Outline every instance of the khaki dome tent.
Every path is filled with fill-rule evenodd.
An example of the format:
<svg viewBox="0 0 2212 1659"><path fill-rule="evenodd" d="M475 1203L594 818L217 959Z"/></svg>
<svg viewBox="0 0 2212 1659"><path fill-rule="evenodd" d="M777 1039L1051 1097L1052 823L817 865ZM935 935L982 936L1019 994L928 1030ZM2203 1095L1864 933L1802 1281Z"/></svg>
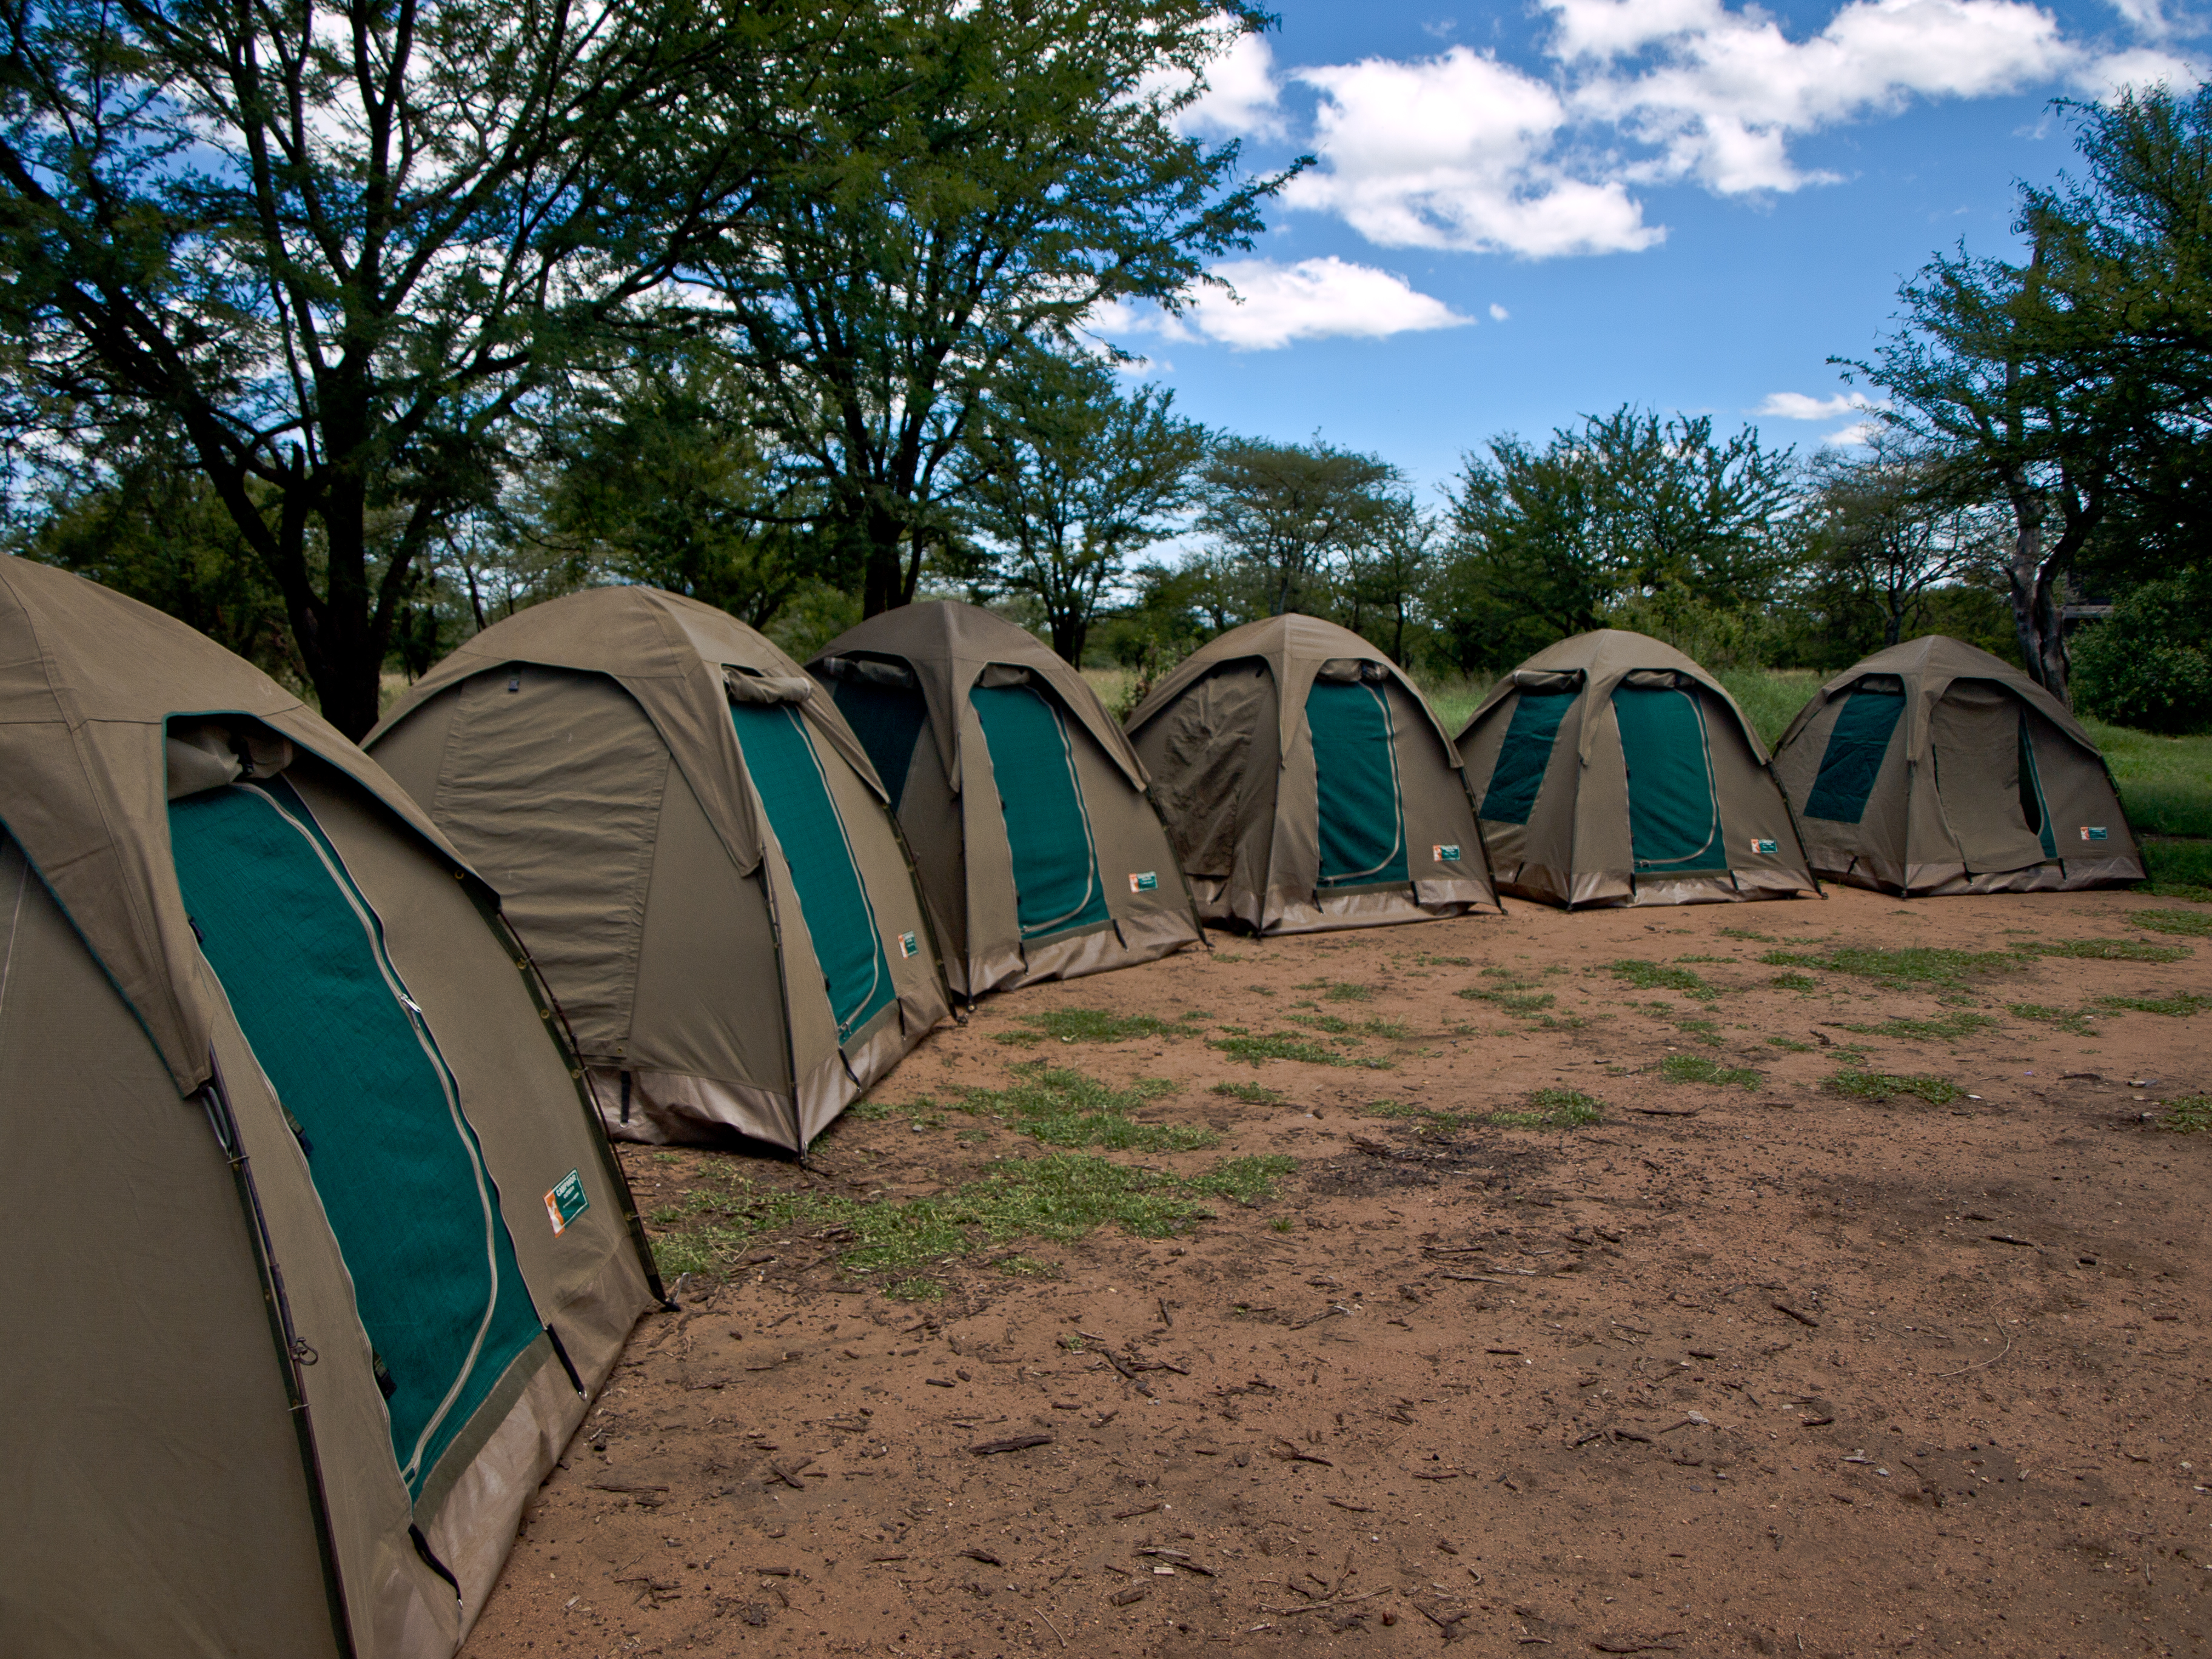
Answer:
<svg viewBox="0 0 2212 1659"><path fill-rule="evenodd" d="M569 1018L608 1131L618 1139L660 1143L725 1139L733 1131L799 1151L921 1040L950 1006L922 903L873 769L832 703L792 660L752 629L700 602L641 586L589 590L532 607L480 633L439 664L403 698L367 740L378 758L499 890Z"/></svg>
<svg viewBox="0 0 2212 1659"><path fill-rule="evenodd" d="M1132 748L1079 674L1024 629L975 605L939 601L902 606L866 621L834 641L807 667L830 691L888 789L933 911L951 988L971 1000L991 989L1097 972L1151 960L1201 939L1202 931Z"/></svg>
<svg viewBox="0 0 2212 1659"><path fill-rule="evenodd" d="M1826 878L1894 893L1924 895L2076 889L2141 881L2147 873L2100 752L2086 732L2056 698L1997 658L1954 639L1935 635L1878 652L1826 683L1794 720L1777 752L1776 769L1798 808L1814 868Z"/></svg>
<svg viewBox="0 0 2212 1659"><path fill-rule="evenodd" d="M1516 896L1566 905L1636 905L1784 898L1818 891L1785 800L1759 738L1729 694L1697 664L1670 647L1636 632L1607 629L1576 635L1534 655L1491 690L1458 738L1501 890Z"/></svg>
<svg viewBox="0 0 2212 1659"><path fill-rule="evenodd" d="M1455 915L1496 901L1455 749L1419 691L1385 655L1349 630L1316 617L1288 615L1246 624L1218 637L1183 661L1130 717L1127 725L1205 919L1267 933L1409 922Z"/></svg>
<svg viewBox="0 0 2212 1659"><path fill-rule="evenodd" d="M0 557L0 1085L9 1139L0 1176L0 1252L12 1279L0 1327L0 1390L15 1422L0 1517L0 1650L10 1654L441 1659L455 1651L492 1589L525 1504L580 1420L636 1317L658 1295L629 1197L536 983L483 888L381 769L275 682L182 624L73 574Z"/></svg>

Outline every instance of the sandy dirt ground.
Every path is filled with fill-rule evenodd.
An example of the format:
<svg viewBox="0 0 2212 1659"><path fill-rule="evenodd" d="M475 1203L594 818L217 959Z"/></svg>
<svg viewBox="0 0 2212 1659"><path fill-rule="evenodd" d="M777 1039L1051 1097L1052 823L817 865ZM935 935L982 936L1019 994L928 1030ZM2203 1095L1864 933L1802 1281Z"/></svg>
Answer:
<svg viewBox="0 0 2212 1659"><path fill-rule="evenodd" d="M715 1265L640 1328L586 1425L538 1497L467 1655L853 1654L936 1656L1402 1653L1462 1644L1472 1653L2192 1655L2212 1629L2206 1206L2212 1137L2162 1132L2164 1103L2212 1088L2212 1014L2117 1010L2107 997L2186 1009L2212 988L2212 940L2161 962L2139 947L2191 944L2130 919L2173 906L2118 893L1899 901L1846 889L1820 901L1568 915L1510 901L1506 915L1266 941L1232 939L1140 969L988 999L965 1027L944 1027L802 1164L768 1155L624 1151L642 1202L673 1235L731 1188L899 1203L975 1182L994 1160L1047 1155L1012 1123L946 1109L1042 1061L1120 1088L1156 1078L1136 1122L1212 1127L1212 1148L1092 1154L1186 1176L1255 1154L1296 1160L1273 1193L1152 1239L1107 1226L1074 1242L1006 1243L912 1270L855 1275L834 1226L725 1231ZM1848 947L2000 952L1934 984L1759 958L1778 951L1832 963ZM1064 1043L1049 1022L1078 1009L1174 1020L1173 1035ZM1602 1103L1581 1127L1495 1127L1488 1115L1550 1109L1570 1090ZM1217 1043L1283 1036L1345 1062L1241 1058ZM1882 1101L1838 1090L1852 1071L1942 1080Z"/></svg>

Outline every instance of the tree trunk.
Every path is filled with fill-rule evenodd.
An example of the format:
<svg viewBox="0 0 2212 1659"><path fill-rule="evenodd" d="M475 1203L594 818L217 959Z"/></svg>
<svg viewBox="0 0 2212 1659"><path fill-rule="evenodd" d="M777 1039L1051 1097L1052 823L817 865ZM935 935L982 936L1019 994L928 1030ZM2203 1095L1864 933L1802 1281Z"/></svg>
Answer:
<svg viewBox="0 0 2212 1659"><path fill-rule="evenodd" d="M1049 619L1054 652L1071 665L1079 669L1087 634L1087 623L1079 614L1071 611L1055 614Z"/></svg>
<svg viewBox="0 0 2212 1659"><path fill-rule="evenodd" d="M863 586L863 615L867 618L908 603L900 527L893 514L872 504L866 510L864 520L866 544Z"/></svg>
<svg viewBox="0 0 2212 1659"><path fill-rule="evenodd" d="M2045 505L2035 493L2018 488L2011 492L2016 526L2014 547L2006 564L2008 592L2026 672L2040 685L2068 706L2069 664L2063 632L2063 619L2054 597L2057 559L2045 557Z"/></svg>

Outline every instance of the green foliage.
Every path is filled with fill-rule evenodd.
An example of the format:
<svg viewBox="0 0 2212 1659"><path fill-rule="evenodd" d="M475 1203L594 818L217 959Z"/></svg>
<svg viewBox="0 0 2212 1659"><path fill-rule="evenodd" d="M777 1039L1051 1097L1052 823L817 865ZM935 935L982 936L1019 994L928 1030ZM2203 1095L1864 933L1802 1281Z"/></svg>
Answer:
<svg viewBox="0 0 2212 1659"><path fill-rule="evenodd" d="M1964 1097L1967 1091L1946 1079L1926 1075L1892 1075L1851 1068L1830 1078L1828 1085L1838 1092L1861 1098L1881 1101L1900 1096L1917 1098L1933 1105L1942 1106Z"/></svg>
<svg viewBox="0 0 2212 1659"><path fill-rule="evenodd" d="M1727 1067L1707 1057L1679 1054L1668 1055L1661 1061L1661 1074L1670 1082L1741 1086L1756 1091L1763 1080L1760 1073L1748 1067Z"/></svg>
<svg viewBox="0 0 2212 1659"><path fill-rule="evenodd" d="M1748 609L1767 597L1783 559L1777 520L1791 494L1790 453L1764 450L1754 431L1717 441L1711 417L1663 417L1625 406L1609 416L1589 417L1579 428L1559 428L1541 448L1510 435L1492 439L1486 455L1468 454L1449 500L1449 547L1433 599L1446 653L1462 670L1504 669L1555 639L1599 626L1609 610L1638 596L1676 592L1650 618L1659 626L1732 617L1748 627Z"/></svg>
<svg viewBox="0 0 2212 1659"><path fill-rule="evenodd" d="M1067 1147L1100 1146L1113 1150L1182 1151L1218 1145L1220 1136L1204 1127L1142 1123L1130 1118L1128 1113L1175 1091L1175 1085L1161 1079L1140 1079L1127 1090L1116 1090L1085 1073L1032 1062L1013 1066L1014 1082L1006 1090L963 1089L957 1107L963 1112L1004 1120L1014 1129L1048 1145Z"/></svg>
<svg viewBox="0 0 2212 1659"><path fill-rule="evenodd" d="M1397 470L1376 457L1346 451L1317 440L1306 445L1230 438L1218 442L1204 468L1199 530L1214 539L1251 580L1250 614L1261 616L1312 609L1316 586L1331 567L1381 532L1404 487Z"/></svg>
<svg viewBox="0 0 2212 1659"><path fill-rule="evenodd" d="M1774 976L1769 982L1773 988L1791 990L1802 994L1819 989L1819 982L1809 975L1797 973L1785 973Z"/></svg>
<svg viewBox="0 0 2212 1659"><path fill-rule="evenodd" d="M2212 726L2212 571L2193 571L2138 586L2116 604L2110 617L2085 627L2071 643L2077 708L2117 725L2165 734L2201 732Z"/></svg>
<svg viewBox="0 0 2212 1659"><path fill-rule="evenodd" d="M1984 1014L1955 1012L1924 1020L1899 1016L1876 1024L1846 1024L1843 1028L1858 1033L1901 1040L1957 1042L1976 1032L1994 1026L1997 1022Z"/></svg>
<svg viewBox="0 0 2212 1659"><path fill-rule="evenodd" d="M1189 1179L1185 1184L1192 1190L1226 1198L1249 1207L1273 1197L1280 1181L1296 1168L1295 1160L1285 1155L1255 1155L1222 1160L1208 1171Z"/></svg>
<svg viewBox="0 0 2212 1659"><path fill-rule="evenodd" d="M1743 711L1761 739L1771 750L1790 723L1817 690L1822 677L1813 670L1784 670L1738 667L1722 669L1715 675ZM1723 936L1770 943L1765 935L1740 929L1718 929Z"/></svg>
<svg viewBox="0 0 2212 1659"><path fill-rule="evenodd" d="M943 1299L945 1293L943 1285L933 1279L917 1276L897 1280L886 1286L884 1293L890 1300L910 1302Z"/></svg>
<svg viewBox="0 0 2212 1659"><path fill-rule="evenodd" d="M1517 1113L1504 1111L1490 1113L1488 1121L1496 1127L1576 1127L1602 1121L1602 1102L1574 1090L1556 1087L1539 1090L1530 1094L1528 1110Z"/></svg>
<svg viewBox="0 0 2212 1659"><path fill-rule="evenodd" d="M1815 1045L1810 1044L1791 1038L1778 1036L1770 1036L1765 1039L1768 1045L1792 1053L1801 1053L1814 1052Z"/></svg>
<svg viewBox="0 0 2212 1659"><path fill-rule="evenodd" d="M2128 921L2137 927L2154 931L2200 937L2212 937L2212 915L2203 912L2167 909L2129 912Z"/></svg>
<svg viewBox="0 0 2212 1659"><path fill-rule="evenodd" d="M1639 990L1664 989L1677 991L1699 1000L1716 1001L1722 994L1691 970L1677 966L1633 959L1621 959L1609 964L1610 971Z"/></svg>

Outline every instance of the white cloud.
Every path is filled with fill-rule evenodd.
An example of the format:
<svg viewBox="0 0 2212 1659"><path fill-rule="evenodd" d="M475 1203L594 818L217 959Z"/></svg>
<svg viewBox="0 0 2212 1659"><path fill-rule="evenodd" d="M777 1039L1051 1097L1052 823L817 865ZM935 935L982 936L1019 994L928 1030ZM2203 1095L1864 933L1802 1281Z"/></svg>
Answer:
<svg viewBox="0 0 2212 1659"><path fill-rule="evenodd" d="M1571 115L1555 88L1489 56L1456 46L1436 58L1412 63L1382 59L1301 71L1297 77L1320 90L1314 145L1324 166L1292 180L1282 197L1288 206L1335 212L1376 244L1507 252L1534 257L1642 249L1662 239L1663 230L1644 224L1640 208L1619 180L1595 182L1575 175L1552 155Z"/></svg>
<svg viewBox="0 0 2212 1659"><path fill-rule="evenodd" d="M1378 338L1402 332L1468 325L1475 320L1455 313L1444 302L1419 292L1396 274L1329 256L1287 264L1266 259L1234 260L1212 267L1212 274L1231 284L1236 299L1212 288L1197 292L1181 317L1121 304L1100 308L1091 317L1091 331L1105 338L1122 338L1133 332L1149 332L1170 340L1208 339L1241 349L1273 349L1299 340L1339 336Z"/></svg>
<svg viewBox="0 0 2212 1659"><path fill-rule="evenodd" d="M1717 0L1540 0L1547 64L1528 70L1461 46L1421 59L1372 58L1277 73L1264 40L1241 36L1222 58L1215 88L1185 119L1219 131L1287 136L1279 80L1302 82L1318 94L1310 142L1320 164L1285 190L1286 207L1336 214L1376 245L1505 252L1532 258L1644 250L1664 238L1633 192L1638 186L1691 180L1723 197L1791 191L1836 179L1797 164L1792 142L1827 127L1896 112L1916 100L1974 99L2063 84L2106 98L2122 85L2193 84L2197 66L2157 45L2171 32L2161 0L2110 0L2130 29L2150 44L2115 51L2067 36L2055 14L2031 0L1845 0L1816 33L1795 37L1759 5Z"/></svg>
<svg viewBox="0 0 2212 1659"><path fill-rule="evenodd" d="M1751 413L1757 416L1797 421L1819 421L1833 419L1844 415L1889 407L1887 400L1872 400L1862 394L1847 393L1824 399L1794 392L1770 392Z"/></svg>
<svg viewBox="0 0 2212 1659"><path fill-rule="evenodd" d="M1224 51L1207 66L1206 90L1176 118L1176 130L1185 133L1224 134L1279 139L1286 131L1279 105L1279 87L1274 74L1272 51L1264 36L1241 31L1230 38Z"/></svg>
<svg viewBox="0 0 2212 1659"><path fill-rule="evenodd" d="M1510 313L1505 307L1492 301L1488 307L1489 314L1494 321L1502 322L1508 319Z"/></svg>
<svg viewBox="0 0 2212 1659"><path fill-rule="evenodd" d="M1820 441L1822 447L1838 448L1864 447L1872 441L1876 431L1876 422L1863 420L1853 422L1824 435Z"/></svg>

